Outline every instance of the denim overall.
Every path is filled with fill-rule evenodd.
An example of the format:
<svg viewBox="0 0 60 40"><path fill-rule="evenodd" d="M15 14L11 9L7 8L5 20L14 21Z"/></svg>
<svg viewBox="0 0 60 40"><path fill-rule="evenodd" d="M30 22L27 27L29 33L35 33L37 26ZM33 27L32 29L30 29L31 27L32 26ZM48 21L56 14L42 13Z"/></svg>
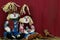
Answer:
<svg viewBox="0 0 60 40"><path fill-rule="evenodd" d="M14 35L15 37L19 34L18 29L18 20L15 19L11 21L15 22L14 23L14 28L9 32L5 31L4 33L4 37L5 39L8 33L10 36ZM5 21L4 27L9 27L9 23L6 23Z"/></svg>

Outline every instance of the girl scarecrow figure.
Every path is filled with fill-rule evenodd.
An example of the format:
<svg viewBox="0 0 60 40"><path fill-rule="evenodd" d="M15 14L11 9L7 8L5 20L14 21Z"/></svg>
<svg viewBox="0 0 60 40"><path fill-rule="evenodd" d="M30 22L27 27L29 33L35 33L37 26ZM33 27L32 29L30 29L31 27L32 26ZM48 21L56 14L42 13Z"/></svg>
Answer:
<svg viewBox="0 0 60 40"><path fill-rule="evenodd" d="M19 36L18 33L19 35L18 28L18 23L19 25L18 20L20 16L18 12L17 11L17 7L21 7L20 6L13 2L10 2L8 3L5 5L4 4L3 11L7 13L8 13L7 20L4 25L5 33L4 31L4 35L5 39L7 35L8 34L12 35L10 37L12 36L12 38L15 38Z"/></svg>
<svg viewBox="0 0 60 40"><path fill-rule="evenodd" d="M24 37L27 38L30 34L34 34L35 33L35 29L33 23L33 21L30 15L29 8L25 3L21 9L20 13L21 15L19 20L20 24L20 29L19 27L20 32L25 34Z"/></svg>

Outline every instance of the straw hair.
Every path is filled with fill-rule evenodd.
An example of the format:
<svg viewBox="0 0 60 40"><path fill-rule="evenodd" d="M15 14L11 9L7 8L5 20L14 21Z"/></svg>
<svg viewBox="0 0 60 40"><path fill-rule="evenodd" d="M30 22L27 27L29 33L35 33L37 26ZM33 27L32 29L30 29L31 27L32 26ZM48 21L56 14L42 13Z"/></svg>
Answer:
<svg viewBox="0 0 60 40"><path fill-rule="evenodd" d="M29 21L29 25L32 25L33 23L33 21L31 17L29 15L28 17ZM20 18L19 21L20 23L24 23L24 17L22 18Z"/></svg>
<svg viewBox="0 0 60 40"><path fill-rule="evenodd" d="M14 11L18 10L17 9L17 8L14 2L11 2L7 3L5 6L4 4L3 11L5 12L7 12L12 11L9 9L12 9Z"/></svg>
<svg viewBox="0 0 60 40"><path fill-rule="evenodd" d="M30 13L28 5L24 4L21 9L20 12L20 13L22 16L24 12L24 15L26 13L25 8L26 7L29 14L30 16Z"/></svg>

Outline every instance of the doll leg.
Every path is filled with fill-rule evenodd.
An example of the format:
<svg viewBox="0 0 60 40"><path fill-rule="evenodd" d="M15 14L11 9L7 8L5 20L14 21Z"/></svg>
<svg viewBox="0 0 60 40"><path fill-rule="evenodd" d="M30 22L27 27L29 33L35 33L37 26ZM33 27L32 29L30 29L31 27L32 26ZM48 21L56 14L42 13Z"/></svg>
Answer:
<svg viewBox="0 0 60 40"><path fill-rule="evenodd" d="M12 33L10 32L4 32L4 39L8 38L12 38Z"/></svg>
<svg viewBox="0 0 60 40"><path fill-rule="evenodd" d="M36 32L29 32L29 34L34 34Z"/></svg>
<svg viewBox="0 0 60 40"><path fill-rule="evenodd" d="M7 32L4 32L4 39L7 38Z"/></svg>
<svg viewBox="0 0 60 40"><path fill-rule="evenodd" d="M24 38L27 38L29 34L24 34Z"/></svg>
<svg viewBox="0 0 60 40"><path fill-rule="evenodd" d="M30 34L34 34L34 32L29 32L28 34L24 34L24 38L27 38Z"/></svg>
<svg viewBox="0 0 60 40"><path fill-rule="evenodd" d="M4 40L8 39L7 38L7 32L4 32Z"/></svg>

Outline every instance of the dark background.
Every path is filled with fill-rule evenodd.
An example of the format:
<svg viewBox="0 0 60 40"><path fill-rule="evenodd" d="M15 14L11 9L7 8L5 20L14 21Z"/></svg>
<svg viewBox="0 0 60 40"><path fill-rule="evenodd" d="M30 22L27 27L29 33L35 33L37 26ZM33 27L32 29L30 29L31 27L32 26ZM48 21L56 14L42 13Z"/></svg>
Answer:
<svg viewBox="0 0 60 40"><path fill-rule="evenodd" d="M12 1L16 3L21 6L24 4L27 4L30 8L31 15L33 19L35 27L37 32L41 33L43 36L43 31L44 29L48 29L50 31L48 32L52 32L50 33L57 36L60 36L60 0L0 0L0 36L2 37L3 36L4 28L4 23L6 19L7 14L4 12L3 13L2 6L4 5L8 2Z"/></svg>

